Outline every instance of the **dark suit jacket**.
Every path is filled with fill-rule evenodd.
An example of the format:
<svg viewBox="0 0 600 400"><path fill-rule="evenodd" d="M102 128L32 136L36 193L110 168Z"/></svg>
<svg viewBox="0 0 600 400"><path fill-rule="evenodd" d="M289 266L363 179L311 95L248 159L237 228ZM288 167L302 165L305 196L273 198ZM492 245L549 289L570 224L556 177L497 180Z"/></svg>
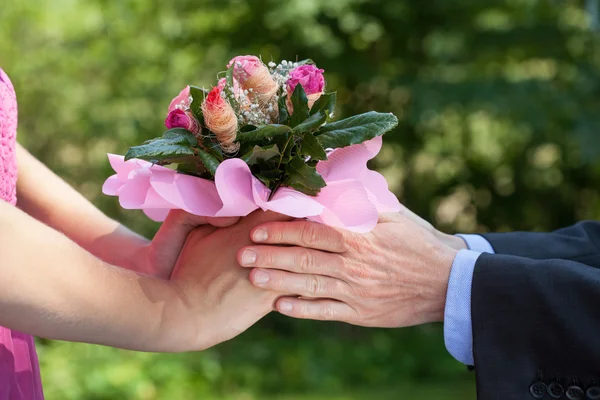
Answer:
<svg viewBox="0 0 600 400"><path fill-rule="evenodd" d="M600 399L600 246L600 223L587 221L552 233L531 233L519 232L482 235L491 243L497 254L481 254L475 268L472 287L472 316L475 369L478 399L518 400L539 398L548 399Z"/></svg>

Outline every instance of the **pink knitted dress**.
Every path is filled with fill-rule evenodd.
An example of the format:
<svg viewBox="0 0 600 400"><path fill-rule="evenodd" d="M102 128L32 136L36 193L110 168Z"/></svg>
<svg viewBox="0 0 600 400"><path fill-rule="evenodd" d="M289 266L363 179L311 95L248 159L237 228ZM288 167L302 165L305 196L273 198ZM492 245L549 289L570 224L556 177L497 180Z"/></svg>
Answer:
<svg viewBox="0 0 600 400"><path fill-rule="evenodd" d="M34 342L31 336L2 327L0 327L0 400L42 400L43 396L38 362ZM17 105L14 89L9 79L2 69L0 69L0 199L16 205L16 182L17 174L15 149L16 141L17 117Z"/></svg>

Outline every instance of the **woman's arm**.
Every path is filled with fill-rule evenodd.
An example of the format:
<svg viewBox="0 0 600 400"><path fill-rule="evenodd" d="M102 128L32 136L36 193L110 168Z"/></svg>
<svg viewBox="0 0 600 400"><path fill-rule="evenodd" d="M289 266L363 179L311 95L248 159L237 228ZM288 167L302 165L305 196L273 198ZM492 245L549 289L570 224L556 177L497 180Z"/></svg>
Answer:
<svg viewBox="0 0 600 400"><path fill-rule="evenodd" d="M105 215L72 187L55 174L18 144L17 151L19 170L17 187L18 197L18 207L33 217L54 229L63 233L82 247L99 258L112 264L131 269L140 270L139 266L135 264L138 252L150 243L147 239L133 232Z"/></svg>
<svg viewBox="0 0 600 400"><path fill-rule="evenodd" d="M177 304L177 293L169 282L109 265L88 253L63 235L4 202L0 200L0 325L47 338L98 343L119 347L142 350L160 347L158 340L164 320L163 316L173 312L167 309Z"/></svg>
<svg viewBox="0 0 600 400"><path fill-rule="evenodd" d="M36 219L62 233L91 253L107 263L132 270L162 277L168 278L189 233L197 226L208 223L221 227L228 226L236 222L238 218L208 218L191 215L181 210L176 210L171 212L157 234L151 242L108 217L93 205L73 188L18 144L17 151L19 173L17 186L18 196L18 207Z"/></svg>
<svg viewBox="0 0 600 400"><path fill-rule="evenodd" d="M248 281L248 272L237 265L236 254L241 246L250 244L249 233L251 228L261 222L286 218L260 211L229 228L217 229L211 226L198 227L189 235L170 281L112 266L96 258L60 233L34 219L18 209L0 200L0 325L45 338L93 343L135 350L150 351L180 351L201 350L236 336L272 310L277 293L253 287Z"/></svg>

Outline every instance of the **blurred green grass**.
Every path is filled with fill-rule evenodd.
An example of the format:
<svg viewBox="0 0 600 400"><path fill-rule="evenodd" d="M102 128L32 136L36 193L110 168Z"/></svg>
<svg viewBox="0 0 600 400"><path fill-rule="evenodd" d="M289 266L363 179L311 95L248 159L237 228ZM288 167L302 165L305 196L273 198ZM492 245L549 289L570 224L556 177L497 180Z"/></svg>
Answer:
<svg viewBox="0 0 600 400"><path fill-rule="evenodd" d="M61 342L43 342L39 352L47 398L67 400L84 399L104 400L122 398L138 400L153 399L230 399L234 400L347 398L352 399L380 398L385 399L404 394L418 399L447 392L444 398L474 399L474 375L444 352L439 326L432 326L403 330L372 330L344 325L313 322L293 324L281 317L273 315L268 317L240 337L200 353L172 354L140 353L84 344Z"/></svg>

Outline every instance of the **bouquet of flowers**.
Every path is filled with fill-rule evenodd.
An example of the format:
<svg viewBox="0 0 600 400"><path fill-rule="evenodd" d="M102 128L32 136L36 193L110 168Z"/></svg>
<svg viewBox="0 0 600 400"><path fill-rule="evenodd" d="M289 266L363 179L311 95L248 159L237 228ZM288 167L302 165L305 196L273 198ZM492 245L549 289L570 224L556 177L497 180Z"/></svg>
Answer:
<svg viewBox="0 0 600 400"><path fill-rule="evenodd" d="M332 122L336 99L336 92L326 93L323 72L310 60L264 64L257 56L238 56L231 60L224 75L211 90L189 85L170 103L165 123L167 130L162 136L130 148L125 157L109 154L109 160L116 173L105 181L103 192L108 195L118 196L121 206L127 209L142 209L152 220L163 221L170 209L180 209L201 216L244 216L259 208L361 232L369 231L377 224L378 213L399 211L400 205L381 175L367 168L366 163L378 153L381 147L381 135L393 129L399 123L393 114L373 111Z"/></svg>

